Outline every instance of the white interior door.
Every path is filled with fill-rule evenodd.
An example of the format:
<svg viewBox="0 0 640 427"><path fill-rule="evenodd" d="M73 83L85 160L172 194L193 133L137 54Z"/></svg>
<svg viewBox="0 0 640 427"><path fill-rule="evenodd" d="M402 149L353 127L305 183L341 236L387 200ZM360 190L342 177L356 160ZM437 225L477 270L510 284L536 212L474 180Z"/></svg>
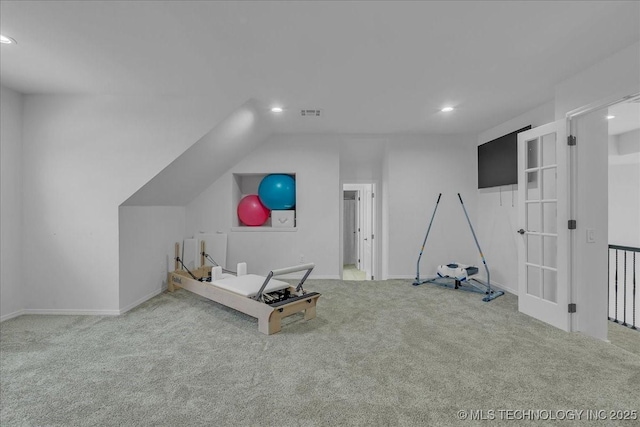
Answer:
<svg viewBox="0 0 640 427"><path fill-rule="evenodd" d="M344 213L343 220L343 265L356 265L357 259L357 242L356 219L356 197L351 194L343 200L343 209Z"/></svg>
<svg viewBox="0 0 640 427"><path fill-rule="evenodd" d="M364 212L363 231L362 235L364 247L363 266L366 276L366 280L371 280L373 275L372 272L372 249L373 231L372 227L373 215L373 194L371 186L367 185L364 191L364 199L363 208Z"/></svg>
<svg viewBox="0 0 640 427"><path fill-rule="evenodd" d="M362 230L361 228L363 223L362 216L363 211L362 206L362 191L358 190L356 193L356 258L356 267L359 271L363 269L363 265L362 261L363 253Z"/></svg>
<svg viewBox="0 0 640 427"><path fill-rule="evenodd" d="M564 330L570 331L570 317L568 307L570 294L569 273L569 246L568 215L569 201L568 172L568 150L565 121L561 120L523 132L518 135L518 178L520 239L518 245L519 282L518 289L519 311Z"/></svg>

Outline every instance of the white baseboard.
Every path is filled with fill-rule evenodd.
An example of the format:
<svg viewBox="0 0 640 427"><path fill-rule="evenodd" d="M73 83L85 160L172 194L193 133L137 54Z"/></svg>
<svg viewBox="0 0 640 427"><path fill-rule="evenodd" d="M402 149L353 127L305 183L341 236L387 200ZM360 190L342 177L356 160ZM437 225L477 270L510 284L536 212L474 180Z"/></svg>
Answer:
<svg viewBox="0 0 640 427"><path fill-rule="evenodd" d="M517 290L499 283L493 283L492 281L492 286L495 284L496 287L504 291L514 295L517 296L518 294Z"/></svg>
<svg viewBox="0 0 640 427"><path fill-rule="evenodd" d="M313 279L332 280L340 280L340 276L338 275L320 275L316 276L310 276L309 279Z"/></svg>
<svg viewBox="0 0 640 427"><path fill-rule="evenodd" d="M0 322L2 322L23 315L76 315L99 316L117 316L123 314L141 304L163 292L163 289L159 289L149 294L130 304L124 308L119 310L89 310L67 309L23 309L0 317Z"/></svg>
<svg viewBox="0 0 640 427"><path fill-rule="evenodd" d="M323 280L327 279L336 280L340 280L340 276L338 275L319 275L311 274L313 275L309 276L307 280L321 279ZM281 279L297 280L301 279L304 275L296 274L286 274L288 275L277 276L276 279Z"/></svg>
<svg viewBox="0 0 640 427"><path fill-rule="evenodd" d="M116 316L120 314L118 310L89 310L67 309L25 309L23 314L44 315L76 315L99 316Z"/></svg>
<svg viewBox="0 0 640 427"><path fill-rule="evenodd" d="M0 323L22 315L25 314L25 310L18 310L14 312L0 317Z"/></svg>
<svg viewBox="0 0 640 427"><path fill-rule="evenodd" d="M119 310L118 314L123 314L154 297L160 294L165 290L166 290L166 287L154 291L147 295Z"/></svg>
<svg viewBox="0 0 640 427"><path fill-rule="evenodd" d="M518 294L517 290L503 284L493 281L492 282L492 287L494 286L499 289L510 293L517 296ZM388 276L388 279L415 279L415 275L392 275L394 274ZM480 281L486 282L486 277L477 276ZM434 276L423 275L422 279L428 278Z"/></svg>
<svg viewBox="0 0 640 427"><path fill-rule="evenodd" d="M514 289L509 286L507 286L498 282L492 281L491 284L493 288L494 286L500 290L502 290L509 293L517 296L518 294L517 289ZM486 277L482 276L478 276L479 280L480 280L486 283Z"/></svg>

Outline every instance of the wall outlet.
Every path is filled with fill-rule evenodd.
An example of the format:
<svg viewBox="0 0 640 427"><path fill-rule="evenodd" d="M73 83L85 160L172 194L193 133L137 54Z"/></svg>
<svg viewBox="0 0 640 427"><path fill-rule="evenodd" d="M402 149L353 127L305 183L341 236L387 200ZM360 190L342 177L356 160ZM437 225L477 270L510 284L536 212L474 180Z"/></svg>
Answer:
<svg viewBox="0 0 640 427"><path fill-rule="evenodd" d="M593 229L588 229L586 230L587 234L587 243L595 243L595 230Z"/></svg>
<svg viewBox="0 0 640 427"><path fill-rule="evenodd" d="M302 253L300 256L300 263L304 263L304 256Z"/></svg>

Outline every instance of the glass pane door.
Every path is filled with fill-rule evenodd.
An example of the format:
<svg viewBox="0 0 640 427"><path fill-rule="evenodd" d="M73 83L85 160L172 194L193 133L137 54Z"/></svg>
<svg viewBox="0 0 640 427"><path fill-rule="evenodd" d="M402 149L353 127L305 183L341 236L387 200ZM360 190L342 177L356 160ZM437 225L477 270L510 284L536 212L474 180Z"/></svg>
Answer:
<svg viewBox="0 0 640 427"><path fill-rule="evenodd" d="M518 240L518 306L520 311L564 330L571 330L568 308L569 296L569 280L568 276L569 254L568 246L569 236L567 227L569 194L567 176L568 164L566 136L566 120L560 120L518 134L518 216L519 228L518 233L522 236Z"/></svg>
<svg viewBox="0 0 640 427"><path fill-rule="evenodd" d="M529 295L555 303L557 302L557 175L556 152L556 133L550 133L526 140L525 162L526 167L525 216L526 227L525 234L526 291Z"/></svg>

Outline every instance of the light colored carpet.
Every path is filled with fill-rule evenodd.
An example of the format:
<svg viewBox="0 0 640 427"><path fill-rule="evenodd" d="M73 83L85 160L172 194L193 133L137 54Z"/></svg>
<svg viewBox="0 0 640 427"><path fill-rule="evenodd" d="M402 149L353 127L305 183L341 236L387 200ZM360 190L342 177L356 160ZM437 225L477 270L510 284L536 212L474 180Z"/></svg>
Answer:
<svg viewBox="0 0 640 427"><path fill-rule="evenodd" d="M366 280L366 272L358 270L354 264L343 265L343 280L351 281L354 280Z"/></svg>
<svg viewBox="0 0 640 427"><path fill-rule="evenodd" d="M576 334L565 333L517 312L517 299L509 294L485 304L478 295L427 285L412 287L409 280L356 282L309 280L307 289L321 292L316 319L305 322L299 314L284 321L282 333L270 336L259 334L255 319L184 291L160 295L121 317L55 316L23 316L0 324L0 423L4 426L282 426L425 426L488 425L488 421L459 421L458 410L640 410L640 357L619 347ZM590 421L579 425L635 425L628 423ZM545 424L507 420L489 425Z"/></svg>

